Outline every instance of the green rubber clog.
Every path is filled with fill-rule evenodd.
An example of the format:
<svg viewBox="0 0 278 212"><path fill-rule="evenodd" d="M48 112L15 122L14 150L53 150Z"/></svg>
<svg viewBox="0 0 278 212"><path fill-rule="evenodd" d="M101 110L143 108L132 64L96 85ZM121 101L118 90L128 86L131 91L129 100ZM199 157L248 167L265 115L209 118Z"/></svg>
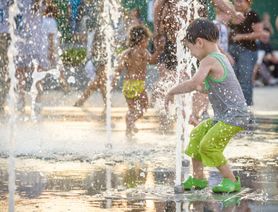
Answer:
<svg viewBox="0 0 278 212"><path fill-rule="evenodd" d="M219 184L213 187L212 189L214 193L228 193L237 192L241 190L241 186L240 179L239 177L236 177L237 181L236 182L232 182L231 180L227 178L223 178L222 182Z"/></svg>
<svg viewBox="0 0 278 212"><path fill-rule="evenodd" d="M208 184L207 180L194 178L192 176L188 176L190 177L182 183L183 188L186 190L191 190L193 188L198 189L202 189L206 188Z"/></svg>

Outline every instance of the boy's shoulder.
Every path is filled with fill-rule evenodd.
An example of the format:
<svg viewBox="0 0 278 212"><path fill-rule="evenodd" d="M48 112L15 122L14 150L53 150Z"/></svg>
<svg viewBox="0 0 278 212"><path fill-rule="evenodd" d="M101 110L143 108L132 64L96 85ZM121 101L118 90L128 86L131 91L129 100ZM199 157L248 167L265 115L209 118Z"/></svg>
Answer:
<svg viewBox="0 0 278 212"><path fill-rule="evenodd" d="M216 60L217 61L215 57L212 56L212 54L209 54L205 56L200 62L200 64L205 65L211 65L215 64Z"/></svg>
<svg viewBox="0 0 278 212"><path fill-rule="evenodd" d="M130 54L131 50L131 48L129 48L120 53L119 58L123 59L127 58Z"/></svg>

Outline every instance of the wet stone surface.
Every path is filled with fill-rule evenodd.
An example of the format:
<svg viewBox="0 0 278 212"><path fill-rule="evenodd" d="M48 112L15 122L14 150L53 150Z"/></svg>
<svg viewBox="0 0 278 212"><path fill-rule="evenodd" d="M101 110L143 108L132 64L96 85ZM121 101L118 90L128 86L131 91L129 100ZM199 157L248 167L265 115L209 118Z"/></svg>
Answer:
<svg viewBox="0 0 278 212"><path fill-rule="evenodd" d="M236 175L240 175L243 188L241 194L213 194L209 188L202 191L191 191L180 194L174 194L175 170L175 134L163 135L148 126L137 134L135 141L126 141L122 127L123 123L116 123L117 131L112 134L112 150L105 149L105 131L92 129L93 122L45 122L33 124L28 122L19 124L17 131L16 143L16 211L129 211L274 211L278 211L278 119L259 118L254 133L244 133L236 137L229 145L225 152ZM8 211L8 140L5 125L1 125L0 131L3 135L0 144L0 211ZM209 181L210 187L218 183L221 179L216 169L206 168L205 174ZM182 173L191 173L191 167L183 167ZM63 135L59 135L62 129Z"/></svg>

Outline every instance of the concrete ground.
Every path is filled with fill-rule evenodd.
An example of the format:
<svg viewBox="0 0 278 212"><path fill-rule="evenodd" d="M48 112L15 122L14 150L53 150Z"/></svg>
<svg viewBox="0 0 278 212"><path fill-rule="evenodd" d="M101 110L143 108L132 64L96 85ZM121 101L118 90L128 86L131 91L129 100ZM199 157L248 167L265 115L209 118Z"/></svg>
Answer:
<svg viewBox="0 0 278 212"><path fill-rule="evenodd" d="M15 140L17 189L15 199L16 211L37 211L47 212L66 211L183 211L190 207L201 207L187 211L261 211L274 212L278 211L278 195L277 191L278 171L277 139L278 101L277 97L278 87L255 88L254 95L254 113L261 117L258 127L253 134L243 134L238 136L230 143L225 152L235 173L240 176L243 187L253 189L242 196L240 204L237 202L225 207L226 197L220 196L222 200L215 199L201 202L196 200L193 195L179 197L173 193L175 176L176 135L171 133L164 135L156 130L158 121L155 109L150 109L138 126L140 130L132 142L125 140L125 128L124 115L127 109L124 98L120 92L114 93L112 99L112 107L113 127L111 141L113 147L110 152L105 148L106 136L105 123L97 121L103 109L102 99L98 93L93 95L88 101L83 108L77 108L72 106L80 92L73 91L66 95L57 91L51 91L45 94L43 100L43 121L38 123L28 122L18 122L14 139ZM9 166L7 155L10 145L9 129L6 121L0 123L0 211L8 211L8 175L7 171ZM219 182L221 178L214 169L206 169L205 174L211 186ZM26 112L30 114L30 99L27 100ZM183 173L189 173L189 167L183 167ZM206 197L212 194L209 192L199 193Z"/></svg>
<svg viewBox="0 0 278 212"><path fill-rule="evenodd" d="M43 115L48 116L58 116L67 114L73 116L85 116L86 112L93 112L99 115L103 109L103 101L101 96L99 92L95 92L85 103L83 108L73 107L73 105L76 100L81 93L81 91L72 91L66 94L60 91L47 91L44 95L42 100L43 108ZM252 110L256 115L269 117L273 116L278 117L278 86L273 87L260 87L254 89L254 105ZM124 112L127 110L126 105L127 107L124 97L120 91L112 92L112 113ZM30 113L30 106L31 100L30 96L26 95L27 101L26 109L27 113ZM155 108L150 108L145 116L151 116L155 115Z"/></svg>

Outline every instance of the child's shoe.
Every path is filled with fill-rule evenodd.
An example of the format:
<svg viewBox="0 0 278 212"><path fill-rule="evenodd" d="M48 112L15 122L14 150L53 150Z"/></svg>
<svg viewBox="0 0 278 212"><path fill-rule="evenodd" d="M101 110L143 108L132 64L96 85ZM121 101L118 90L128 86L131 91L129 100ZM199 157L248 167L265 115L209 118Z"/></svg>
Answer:
<svg viewBox="0 0 278 212"><path fill-rule="evenodd" d="M213 192L218 193L226 193L237 192L241 190L241 185L240 178L238 177L236 177L237 181L236 182L232 182L231 180L227 178L223 178L222 182L214 187L212 188Z"/></svg>
<svg viewBox="0 0 278 212"><path fill-rule="evenodd" d="M182 185L185 191L186 190L190 190L194 187L196 189L204 189L208 184L207 180L194 178L192 176L188 176L190 177L182 183Z"/></svg>

